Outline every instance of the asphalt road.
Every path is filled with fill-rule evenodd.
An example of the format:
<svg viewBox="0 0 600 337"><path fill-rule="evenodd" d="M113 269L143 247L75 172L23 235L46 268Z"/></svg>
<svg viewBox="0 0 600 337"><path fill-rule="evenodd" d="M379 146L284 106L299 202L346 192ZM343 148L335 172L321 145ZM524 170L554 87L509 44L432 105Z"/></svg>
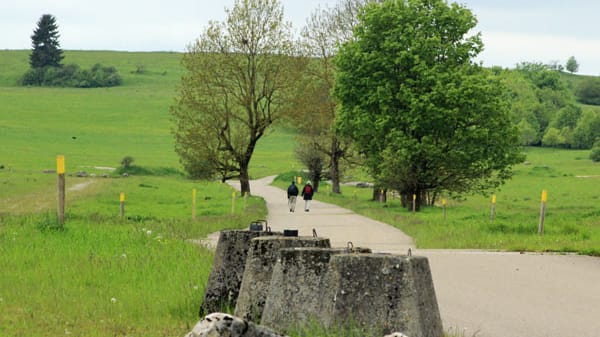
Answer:
<svg viewBox="0 0 600 337"><path fill-rule="evenodd" d="M304 202L299 198L295 212L289 212L285 191L269 185L274 177L269 177L251 182L251 194L263 197L266 201L269 214L267 221L272 230L298 229L300 235L312 235L312 229L316 230L319 236L329 237L333 247L346 247L349 241L356 247L369 247L375 252L406 254L410 247L413 254L428 257L430 264L437 298L445 330L466 337L600 337L600 258L573 255L533 254L455 250L425 250L415 249L412 239L401 231L389 225L358 215L347 209L313 200L310 212L303 211Z"/></svg>

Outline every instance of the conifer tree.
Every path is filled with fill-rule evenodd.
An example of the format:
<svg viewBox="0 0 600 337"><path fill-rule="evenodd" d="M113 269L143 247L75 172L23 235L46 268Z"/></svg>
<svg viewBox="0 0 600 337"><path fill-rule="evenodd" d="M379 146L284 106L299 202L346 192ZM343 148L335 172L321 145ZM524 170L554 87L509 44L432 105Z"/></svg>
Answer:
<svg viewBox="0 0 600 337"><path fill-rule="evenodd" d="M60 49L58 28L55 17L49 14L44 14L37 23L37 27L31 37L32 41L32 52L30 56L30 64L32 68L43 68L48 66L57 67L61 67L61 62L64 56L62 55L63 51Z"/></svg>

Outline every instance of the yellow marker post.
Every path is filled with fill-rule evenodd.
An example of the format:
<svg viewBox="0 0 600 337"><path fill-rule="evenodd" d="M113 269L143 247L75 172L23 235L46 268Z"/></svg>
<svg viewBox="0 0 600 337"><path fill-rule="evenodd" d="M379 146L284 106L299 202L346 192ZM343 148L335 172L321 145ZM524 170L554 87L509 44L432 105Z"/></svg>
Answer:
<svg viewBox="0 0 600 337"><path fill-rule="evenodd" d="M444 198L442 198L441 203L442 203L443 213L443 219L445 223L446 220L446 210L447 200Z"/></svg>
<svg viewBox="0 0 600 337"><path fill-rule="evenodd" d="M495 218L496 200L496 196L494 193L492 196L491 212L490 219L493 224Z"/></svg>
<svg viewBox="0 0 600 337"><path fill-rule="evenodd" d="M540 235L544 233L544 229L545 215L547 199L547 191L543 189L541 196L540 217L538 228L538 234Z"/></svg>
<svg viewBox="0 0 600 337"><path fill-rule="evenodd" d="M231 209L231 215L234 215L235 213L235 204L236 192L234 192L236 191L232 192L232 196Z"/></svg>
<svg viewBox="0 0 600 337"><path fill-rule="evenodd" d="M57 173L60 174L64 174L65 172L65 160L64 155L58 155L56 159L57 161Z"/></svg>
<svg viewBox="0 0 600 337"><path fill-rule="evenodd" d="M120 219L122 220L124 219L125 207L124 208L125 200L125 193L121 191L119 199L120 203Z"/></svg>
<svg viewBox="0 0 600 337"><path fill-rule="evenodd" d="M197 196L197 192L195 188L192 191L192 219L195 220L196 218L196 208Z"/></svg>
<svg viewBox="0 0 600 337"><path fill-rule="evenodd" d="M412 198L413 197L412 209L413 213L416 212L416 194L413 194Z"/></svg>
<svg viewBox="0 0 600 337"><path fill-rule="evenodd" d="M56 157L57 167L57 173L58 179L57 183L58 193L58 206L57 204L58 210L57 209L58 216L58 223L62 226L64 222L65 212L65 184L66 186L65 177L65 160L64 155L59 155Z"/></svg>
<svg viewBox="0 0 600 337"><path fill-rule="evenodd" d="M300 185L302 184L302 176L298 176L297 179L297 184Z"/></svg>

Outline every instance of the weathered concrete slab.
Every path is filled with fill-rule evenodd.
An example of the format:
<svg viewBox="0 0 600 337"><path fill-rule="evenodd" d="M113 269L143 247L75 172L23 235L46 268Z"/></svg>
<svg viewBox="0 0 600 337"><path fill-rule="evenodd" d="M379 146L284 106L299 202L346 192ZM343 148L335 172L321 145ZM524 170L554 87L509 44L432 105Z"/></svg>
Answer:
<svg viewBox="0 0 600 337"><path fill-rule="evenodd" d="M321 318L326 327L355 325L366 331L377 333L401 332L412 337L443 337L443 330L428 260L424 257L378 254L337 254L331 256L324 289L330 292L324 294Z"/></svg>
<svg viewBox="0 0 600 337"><path fill-rule="evenodd" d="M213 264L205 292L204 298L199 311L201 316L210 313L223 311L228 308L235 308L243 276L251 239L263 236L282 235L277 232L257 231L235 230L226 230L220 232L219 238L213 261Z"/></svg>
<svg viewBox="0 0 600 337"><path fill-rule="evenodd" d="M264 325L272 327L282 331L288 331L297 327L303 327L313 323L321 322L319 315L322 311L325 277L329 267L329 262L332 255L348 253L349 249L335 248L290 248L280 250L280 258L275 265L261 321ZM366 253L370 250L358 248L357 251Z"/></svg>
<svg viewBox="0 0 600 337"><path fill-rule="evenodd" d="M330 241L326 238L302 236L300 237L291 237L273 236L271 237L262 237L256 238L251 241L243 278L235 310L235 316L236 316L252 321L260 321L262 316L263 311L268 293L274 267L280 256L280 250L285 248L304 247L313 247L330 248Z"/></svg>

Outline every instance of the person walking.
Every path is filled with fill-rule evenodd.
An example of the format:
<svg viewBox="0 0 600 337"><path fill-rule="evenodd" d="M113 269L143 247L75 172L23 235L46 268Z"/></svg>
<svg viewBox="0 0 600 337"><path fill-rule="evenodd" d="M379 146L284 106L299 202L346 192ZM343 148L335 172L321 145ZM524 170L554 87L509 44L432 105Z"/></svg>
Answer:
<svg viewBox="0 0 600 337"><path fill-rule="evenodd" d="M299 191L295 183L295 181L292 181L291 185L288 187L287 192L288 204L290 212L294 212L297 198Z"/></svg>
<svg viewBox="0 0 600 337"><path fill-rule="evenodd" d="M310 210L310 202L313 198L314 190L312 186L310 181L307 181L306 185L303 187L302 192L301 194L305 202L305 212L311 211Z"/></svg>

